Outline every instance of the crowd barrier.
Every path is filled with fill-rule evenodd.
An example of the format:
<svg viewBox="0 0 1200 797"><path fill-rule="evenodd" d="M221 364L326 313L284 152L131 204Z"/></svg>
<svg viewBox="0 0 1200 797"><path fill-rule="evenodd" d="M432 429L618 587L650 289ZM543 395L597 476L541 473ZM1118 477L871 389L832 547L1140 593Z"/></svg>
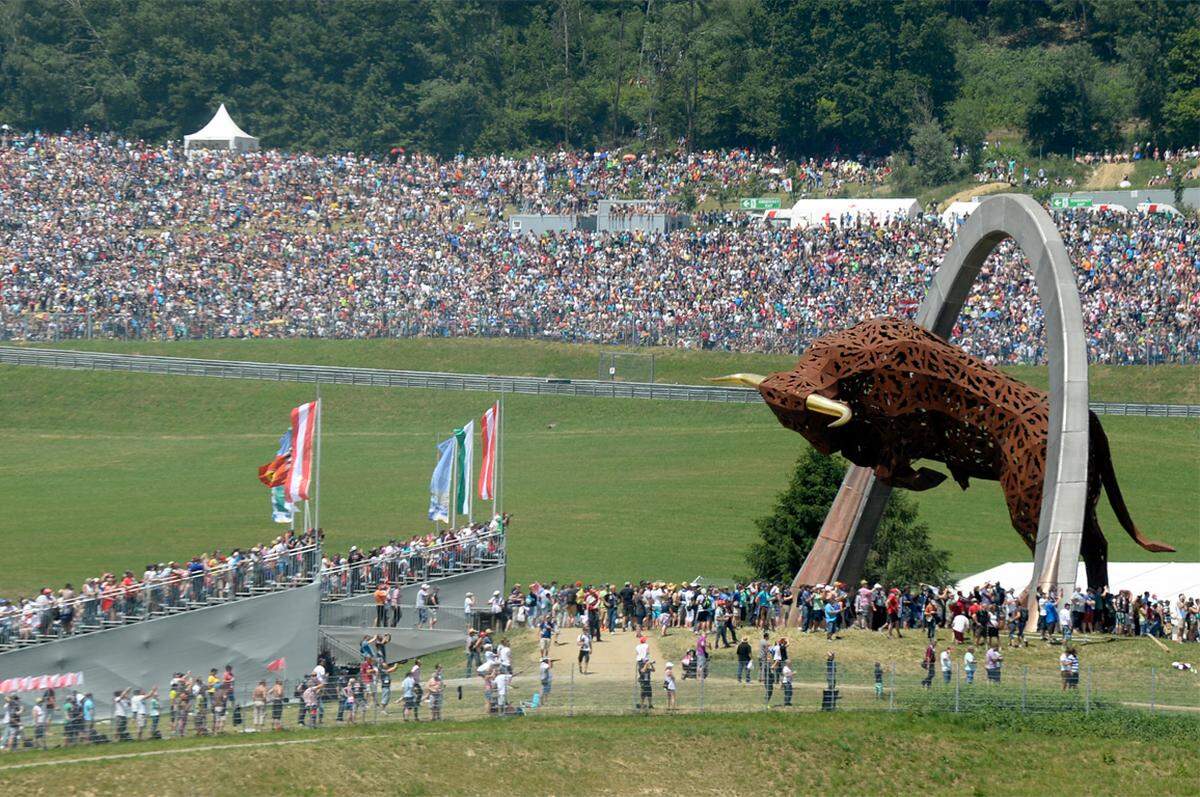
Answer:
<svg viewBox="0 0 1200 797"><path fill-rule="evenodd" d="M983 714L1005 711L1026 714L1072 713L1082 715L1116 709L1161 713L1200 711L1194 675L1149 667L1138 673L1112 671L1085 663L1074 676L1053 667L1004 667L996 680L989 678L982 664L969 675L957 660L948 672L935 665L932 674L913 663L883 661L877 669L871 664L791 660L793 672L790 685L753 662L747 670L725 659L702 669L675 663L675 700L672 708L664 684L665 662L657 661L648 686L634 677L634 662L629 663L628 675L580 674L573 662L558 661L548 690L533 666L518 666L507 694L485 693L482 677L465 677L460 665L445 664L444 690L437 701L426 692L418 702L417 721L430 721L435 710L442 721L478 720L515 721L542 716L655 715L737 712L819 712L854 711ZM327 684L315 713L304 710L296 690L302 679L296 672L241 674L221 719L223 734L254 732L269 734L274 726L275 704L254 705L253 690L260 677L271 686L278 677L286 695L278 705L278 718L283 729L340 727L402 721L404 668L397 669L386 692L377 678L364 686L353 708L341 695L350 672L336 674ZM208 699L192 705L186 715L174 711L165 687L159 685L159 718L147 716L144 725L135 718L98 720L66 727L62 706L67 695L59 689L57 708L39 737L30 721L30 706L37 694L26 695L20 747L33 747L35 738L48 747L138 738L151 739L155 728L162 738L216 735L217 717ZM426 682L433 671L433 658L426 658L421 679ZM6 724L3 741L9 741L15 729ZM552 655L566 657L566 653L554 649Z"/></svg>
<svg viewBox="0 0 1200 797"><path fill-rule="evenodd" d="M356 386L490 392L535 395L759 404L763 400L757 391L744 388L596 380L482 375L235 361L0 346L0 364L83 370L93 370L187 376L349 385ZM1200 405L1141 404L1096 402L1089 405L1095 413L1155 417L1200 417Z"/></svg>

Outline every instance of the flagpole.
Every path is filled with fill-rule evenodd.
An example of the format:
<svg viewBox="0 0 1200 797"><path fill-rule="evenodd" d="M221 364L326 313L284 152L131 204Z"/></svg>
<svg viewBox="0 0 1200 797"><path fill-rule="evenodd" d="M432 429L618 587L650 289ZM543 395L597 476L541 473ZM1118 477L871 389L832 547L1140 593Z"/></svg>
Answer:
<svg viewBox="0 0 1200 797"><path fill-rule="evenodd" d="M317 416L316 420L315 465L315 477L314 528L321 529L319 513L320 503L320 483L322 440L322 403L320 393L320 383L316 382L316 404ZM320 531L315 534L318 554L320 556L321 548Z"/></svg>
<svg viewBox="0 0 1200 797"><path fill-rule="evenodd" d="M457 436L451 435L454 442L454 453L451 459L450 490L450 529L456 528L457 502L457 483L456 479L457 469L458 447Z"/></svg>
<svg viewBox="0 0 1200 797"><path fill-rule="evenodd" d="M504 430L506 413L503 404L503 393L498 400L499 413L497 435L496 470L496 497L494 511L497 516L502 518L502 512L503 506L502 495L504 471L503 467L504 439Z"/></svg>

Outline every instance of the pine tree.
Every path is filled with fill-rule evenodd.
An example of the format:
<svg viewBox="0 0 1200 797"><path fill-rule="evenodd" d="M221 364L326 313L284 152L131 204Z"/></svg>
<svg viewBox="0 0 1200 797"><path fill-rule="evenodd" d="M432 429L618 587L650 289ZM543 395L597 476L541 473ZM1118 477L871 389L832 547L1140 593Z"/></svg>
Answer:
<svg viewBox="0 0 1200 797"><path fill-rule="evenodd" d="M840 458L826 456L809 447L798 460L787 489L779 494L772 514L755 520L759 539L750 545L746 558L754 578L788 582L795 576L813 546L840 486L846 467ZM864 578L891 585L944 584L948 579L949 551L933 548L929 538L929 526L919 520L917 502L901 490L894 490L891 496L865 565Z"/></svg>
<svg viewBox="0 0 1200 797"><path fill-rule="evenodd" d="M949 551L933 548L929 538L929 526L919 520L918 503L903 490L894 490L891 495L873 545L867 556L863 577L871 581L899 587L923 584L942 585L949 581Z"/></svg>
<svg viewBox="0 0 1200 797"><path fill-rule="evenodd" d="M746 557L755 578L786 582L792 579L813 546L825 517L839 488L846 468L841 460L821 454L810 447L799 459L787 489L778 495L773 514L755 520L760 539L751 545Z"/></svg>

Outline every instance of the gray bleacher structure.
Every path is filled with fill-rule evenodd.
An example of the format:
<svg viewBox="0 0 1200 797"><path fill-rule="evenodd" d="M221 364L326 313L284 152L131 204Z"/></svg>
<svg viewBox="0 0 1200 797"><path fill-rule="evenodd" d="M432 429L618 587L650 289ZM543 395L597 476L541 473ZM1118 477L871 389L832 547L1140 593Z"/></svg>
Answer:
<svg viewBox="0 0 1200 797"><path fill-rule="evenodd" d="M664 233L692 226L691 215L666 212L622 212L622 208L647 205L645 200L619 200L609 199L598 201L596 213L586 214L514 214L508 218L510 230L524 233L536 237L549 233L567 232L577 230L593 232L613 232L630 231L648 233Z"/></svg>
<svg viewBox="0 0 1200 797"><path fill-rule="evenodd" d="M117 620L97 619L90 626L78 621L72 634L64 633L56 619L53 630L26 638L10 637L0 648L0 680L80 672L84 680L78 691L93 693L98 718L110 717L114 691L155 686L164 695L174 672L191 672L199 676L231 664L238 681L239 697L260 679L284 678L288 690L313 667L323 649L339 664L358 664L358 646L365 634L390 633L387 660L398 661L461 645L468 627L490 618L463 616L464 594L473 592L485 610L492 592L505 589L506 547L501 533L495 551L483 555L462 553L432 568L428 565L387 570L364 561L352 579L346 566L317 574L295 572L264 585L249 586L218 596L215 590L201 598L119 616ZM382 574L402 585L402 620L397 627L375 628L374 588ZM416 592L424 582L438 589L440 601L436 627L417 627ZM266 664L284 658L286 668L270 673Z"/></svg>

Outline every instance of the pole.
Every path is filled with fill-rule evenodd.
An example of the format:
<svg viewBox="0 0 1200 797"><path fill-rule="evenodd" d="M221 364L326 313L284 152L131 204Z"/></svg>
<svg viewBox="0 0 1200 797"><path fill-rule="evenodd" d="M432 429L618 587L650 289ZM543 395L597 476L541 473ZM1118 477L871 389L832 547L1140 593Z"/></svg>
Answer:
<svg viewBox="0 0 1200 797"><path fill-rule="evenodd" d="M1085 700L1085 714L1090 715L1091 694L1092 684L1092 669L1090 663L1087 668L1086 675Z"/></svg>
<svg viewBox="0 0 1200 797"><path fill-rule="evenodd" d="M1023 666L1022 671L1021 705L1022 714L1026 712L1027 704L1027 684L1028 666Z"/></svg>
<svg viewBox="0 0 1200 797"><path fill-rule="evenodd" d="M1156 687L1157 675L1155 667L1151 667L1151 679L1150 702L1150 713L1153 714L1155 710L1156 698Z"/></svg>
<svg viewBox="0 0 1200 797"><path fill-rule="evenodd" d="M320 517L319 513L320 503L320 487L322 440L322 403L320 395L320 383L316 382L316 412L315 471L315 484L313 520L314 528L320 529ZM320 535L318 532L317 536L318 554L320 551Z"/></svg>
<svg viewBox="0 0 1200 797"><path fill-rule="evenodd" d="M457 436L451 436L454 441L454 451L451 461L450 488L450 529L456 528L457 506L457 469L458 447Z"/></svg>
<svg viewBox="0 0 1200 797"><path fill-rule="evenodd" d="M497 434L496 471L496 484L495 511L496 515L502 517L503 509L502 493L504 478L503 462L504 442L505 411L503 404L503 394L501 394L498 404Z"/></svg>

